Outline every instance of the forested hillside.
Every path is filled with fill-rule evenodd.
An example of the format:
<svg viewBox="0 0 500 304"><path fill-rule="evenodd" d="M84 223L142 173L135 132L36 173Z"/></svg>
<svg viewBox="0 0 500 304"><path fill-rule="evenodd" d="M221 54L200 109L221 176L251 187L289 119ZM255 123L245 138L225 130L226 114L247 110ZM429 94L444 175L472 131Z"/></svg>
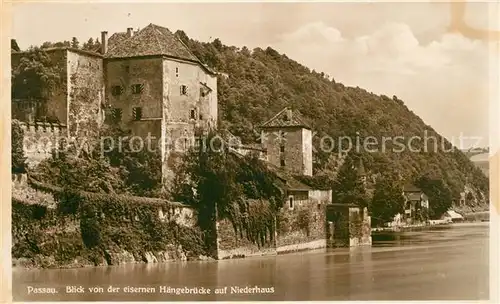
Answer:
<svg viewBox="0 0 500 304"><path fill-rule="evenodd" d="M379 96L358 87L347 87L320 72L313 71L271 48L263 49L257 48L251 51L247 47L240 48L223 45L218 38L210 43L203 43L190 39L183 31L176 31L177 35L193 52L200 60L216 70L227 75L219 77L218 88L220 126L228 129L246 142L256 141L258 137L256 127L284 107L289 106L300 111L317 133L313 140L316 150L314 154L314 170L316 174L328 175L337 169L335 161L339 147L338 138L350 135L354 144L356 136L362 141L369 136L376 137L378 145L369 146L371 152L360 150L370 179L389 170L397 173L404 182L413 182L423 176L444 181L451 191L454 201L458 201L467 178L476 190L481 190L476 193L477 200L474 204L486 204L488 195L488 180L459 149L451 149L452 145L414 113L406 107L403 101L396 97ZM326 134L336 141L333 151L320 151L320 138ZM386 142L384 151L382 144L382 137L399 138L398 142L423 152L402 151L400 146ZM423 137L436 137L424 143ZM407 143L416 136L422 139ZM379 152L372 152L376 146Z"/></svg>
<svg viewBox="0 0 500 304"><path fill-rule="evenodd" d="M468 158L461 150L455 149L430 126L405 106L404 102L395 96L390 97L383 95L379 96L358 87L347 87L321 72L313 71L271 48L250 50L245 47L224 46L218 38L209 44L190 39L183 31L177 31L176 35L185 43L200 60L217 71L224 74L218 78L219 117L220 127L229 130L247 143L258 141L258 126L284 107L289 106L300 112L316 133L313 139L314 150L314 172L330 185L338 169L339 148L348 149L347 141L338 142L340 138L350 137L353 144L358 140L362 143L368 137L374 137L378 144L368 146L370 152L364 151L363 145L359 147L370 183L376 176L391 172L395 172L402 183L414 183L423 177L433 180L442 180L449 189L454 201L458 201L467 179L475 190L473 204L486 205L489 194L488 178ZM78 41L74 37L72 42L67 41L55 43L45 42L41 47L68 45L80 48ZM327 151L320 150L320 139L330 135L334 143L325 140ZM81 48L88 50L100 42L90 39ZM431 138L425 143L424 137ZM391 144L395 139L398 144ZM401 146L407 147L402 151ZM419 149L423 152L414 152ZM391 92L385 92L391 96Z"/></svg>

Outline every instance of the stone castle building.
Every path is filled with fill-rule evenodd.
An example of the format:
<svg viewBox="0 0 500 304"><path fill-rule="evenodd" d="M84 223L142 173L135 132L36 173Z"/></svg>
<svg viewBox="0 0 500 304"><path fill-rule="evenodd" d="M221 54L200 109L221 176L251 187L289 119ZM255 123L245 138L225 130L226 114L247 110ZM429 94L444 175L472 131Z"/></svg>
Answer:
<svg viewBox="0 0 500 304"><path fill-rule="evenodd" d="M39 98L12 95L12 116L22 121L29 136L93 137L104 123L115 124L134 135L144 138L149 137L157 140L162 159L162 174L164 183L173 176L172 165L177 151L181 152L194 141L197 131L216 127L218 114L217 85L217 74L205 65L172 33L164 27L151 24L138 31L128 28L125 32L112 34L109 38L107 32L102 32L100 48L93 51L85 51L69 47L43 49L58 75L59 82ZM256 145L237 145L235 150L242 154L257 152L277 176L286 200L281 211L282 224L281 231L271 246L275 253L298 249L324 248L333 242L351 246L371 243L368 232L362 227L371 226L368 215L355 206L332 206L332 189L315 189L301 181L300 176L310 178L313 174L312 129L297 111L286 107L260 126L261 142ZM251 244L241 245L230 223L220 223L219 228L223 231L221 256L232 256L243 246L247 252L261 252ZM29 60L29 52L14 52L12 54L12 69L17 69ZM49 150L28 154L28 159L38 161L51 155ZM307 224L307 228L295 227L298 219ZM326 224L333 221L340 223L335 226ZM360 226L353 232L350 226Z"/></svg>
<svg viewBox="0 0 500 304"><path fill-rule="evenodd" d="M43 98L35 99L12 96L13 117L25 122L27 130L36 129L41 125L33 122L44 121L56 125L60 133L71 137L90 136L105 122L115 123L132 134L143 137L150 136L160 145L163 165L163 176L169 175L169 166L170 158L176 149L181 149L194 140L195 130L215 127L217 123L217 75L200 61L177 37L166 28L154 24L150 24L138 32L129 27L126 32L116 33L109 37L107 32L101 32L101 47L93 52L85 51L68 47L45 49L46 54L58 71L60 82ZM16 69L27 58L27 53L12 52L12 68Z"/></svg>

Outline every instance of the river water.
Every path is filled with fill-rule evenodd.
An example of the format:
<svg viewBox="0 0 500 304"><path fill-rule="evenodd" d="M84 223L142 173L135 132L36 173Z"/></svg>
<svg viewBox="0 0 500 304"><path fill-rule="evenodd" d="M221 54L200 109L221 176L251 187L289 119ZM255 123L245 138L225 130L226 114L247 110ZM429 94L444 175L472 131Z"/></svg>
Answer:
<svg viewBox="0 0 500 304"><path fill-rule="evenodd" d="M436 227L431 230L373 235L373 247L346 249L334 249L234 260L125 265L121 266L57 270L37 270L13 269L13 296L15 301L52 301L56 300L77 301L102 301L106 300L133 301L218 300L224 301L241 300L482 300L489 299L489 228L488 223L456 224L449 227ZM30 288L53 288L55 294L28 293ZM67 286L83 287L84 293L67 293ZM102 292L93 293L87 288L102 287Z"/></svg>

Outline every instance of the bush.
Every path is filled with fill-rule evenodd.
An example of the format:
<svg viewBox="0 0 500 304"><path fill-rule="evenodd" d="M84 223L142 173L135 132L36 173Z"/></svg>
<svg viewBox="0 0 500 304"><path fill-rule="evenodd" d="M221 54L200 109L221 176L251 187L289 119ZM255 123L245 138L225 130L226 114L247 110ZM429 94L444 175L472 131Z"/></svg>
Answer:
<svg viewBox="0 0 500 304"><path fill-rule="evenodd" d="M11 127L11 156L12 166L11 164L12 173L26 173L26 157L24 151L23 144L24 132L21 127L19 120L12 120Z"/></svg>

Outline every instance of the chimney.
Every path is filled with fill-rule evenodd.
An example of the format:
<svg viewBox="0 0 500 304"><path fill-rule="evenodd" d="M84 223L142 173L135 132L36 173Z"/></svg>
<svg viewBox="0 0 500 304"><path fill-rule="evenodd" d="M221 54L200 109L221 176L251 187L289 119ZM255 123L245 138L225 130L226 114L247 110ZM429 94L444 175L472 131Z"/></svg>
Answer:
<svg viewBox="0 0 500 304"><path fill-rule="evenodd" d="M286 118L288 121L292 120L292 110L289 108L287 108L286 113Z"/></svg>
<svg viewBox="0 0 500 304"><path fill-rule="evenodd" d="M129 38L133 36L133 29L134 28L130 27L128 28L127 29L127 35Z"/></svg>
<svg viewBox="0 0 500 304"><path fill-rule="evenodd" d="M108 45L108 32L106 31L102 31L101 34L101 52L102 54L106 54L107 53Z"/></svg>

